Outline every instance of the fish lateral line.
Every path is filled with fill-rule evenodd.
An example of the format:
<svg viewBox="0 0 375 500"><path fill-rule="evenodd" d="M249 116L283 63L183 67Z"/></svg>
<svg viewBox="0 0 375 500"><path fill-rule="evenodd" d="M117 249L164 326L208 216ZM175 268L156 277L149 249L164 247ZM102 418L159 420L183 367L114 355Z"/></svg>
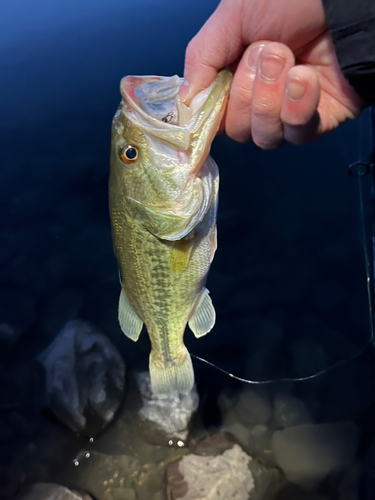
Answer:
<svg viewBox="0 0 375 500"><path fill-rule="evenodd" d="M266 380L252 380L243 378L236 375L218 366L211 362L192 353L189 353L191 357L198 360L229 376L231 378L238 381L252 385L261 385L270 384L276 382L300 382L314 379L324 374L348 363L360 356L364 353L370 344L372 344L372 335L370 335L364 346L357 352L353 355L347 358L342 359L315 373L314 374L302 377L285 377Z"/></svg>

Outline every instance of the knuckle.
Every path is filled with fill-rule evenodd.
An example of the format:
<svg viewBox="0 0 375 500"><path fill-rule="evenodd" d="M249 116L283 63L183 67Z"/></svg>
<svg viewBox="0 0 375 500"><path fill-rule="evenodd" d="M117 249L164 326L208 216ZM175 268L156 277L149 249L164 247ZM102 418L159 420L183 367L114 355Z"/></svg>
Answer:
<svg viewBox="0 0 375 500"><path fill-rule="evenodd" d="M254 99L252 105L252 109L253 117L257 119L266 120L270 119L272 120L279 117L279 108L273 100L268 96L261 97L263 98Z"/></svg>
<svg viewBox="0 0 375 500"><path fill-rule="evenodd" d="M185 53L185 63L186 65L190 65L194 59L198 56L199 49L197 44L196 43L196 37L192 38L194 39L191 39L186 48Z"/></svg>

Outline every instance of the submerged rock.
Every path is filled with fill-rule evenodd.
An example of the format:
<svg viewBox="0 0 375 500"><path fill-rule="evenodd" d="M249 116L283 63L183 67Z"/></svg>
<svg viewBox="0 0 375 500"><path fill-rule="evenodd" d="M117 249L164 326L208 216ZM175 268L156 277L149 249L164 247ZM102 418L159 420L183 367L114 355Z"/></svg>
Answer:
<svg viewBox="0 0 375 500"><path fill-rule="evenodd" d="M232 448L223 452L221 455L213 456L200 456L191 454L184 457L179 461L169 465L167 469L167 490L168 500L173 500L177 498L181 500L198 500L202 499L219 500L225 499L242 500L247 500L251 491L254 489L254 480L248 466L252 459L243 451L239 445L234 444Z"/></svg>
<svg viewBox="0 0 375 500"><path fill-rule="evenodd" d="M193 454L189 454L182 459L169 464L166 470L168 499L195 500L219 500L232 498L238 500L271 500L284 485L286 481L280 470L274 467L268 468L244 452L231 434L224 432L219 432L200 441L193 450Z"/></svg>
<svg viewBox="0 0 375 500"><path fill-rule="evenodd" d="M347 421L338 423L314 425L308 424L292 427L274 432L272 440L272 447L277 465L281 468L290 481L307 489L311 489L318 485L329 474L346 468L352 463L358 446L359 438L359 427L351 422Z"/></svg>
<svg viewBox="0 0 375 500"><path fill-rule="evenodd" d="M144 372L137 375L137 384L140 391L143 405L138 412L142 420L150 422L154 424L157 431L160 431L168 439L176 439L181 440L183 446L183 442L187 437L189 424L194 413L198 409L199 397L195 387L187 395L181 395L176 391L165 397L157 397L153 392L150 383L149 372Z"/></svg>
<svg viewBox="0 0 375 500"><path fill-rule="evenodd" d="M304 424L312 424L314 421L308 409L302 400L289 394L281 393L276 396L274 403L274 415L276 422L280 427L284 428L296 426Z"/></svg>
<svg viewBox="0 0 375 500"><path fill-rule="evenodd" d="M125 384L125 367L122 357L107 337L88 324L79 320L68 322L50 346L39 356L39 360L45 368L49 407L59 419L73 430L90 437L94 435L107 425L112 419L121 402Z"/></svg>
<svg viewBox="0 0 375 500"><path fill-rule="evenodd" d="M239 422L234 422L224 427L223 428L224 431L228 432L234 436L242 445L247 447L249 443L250 439L251 432L249 427L245 427L244 425Z"/></svg>
<svg viewBox="0 0 375 500"><path fill-rule="evenodd" d="M271 407L266 396L264 397L256 391L246 388L241 394L238 402L234 408L239 420L245 425L262 424L266 424L272 415Z"/></svg>
<svg viewBox="0 0 375 500"><path fill-rule="evenodd" d="M80 493L74 490L70 490L63 486L57 484L49 483L35 483L32 487L27 493L19 498L19 500L92 500L88 494L84 493Z"/></svg>

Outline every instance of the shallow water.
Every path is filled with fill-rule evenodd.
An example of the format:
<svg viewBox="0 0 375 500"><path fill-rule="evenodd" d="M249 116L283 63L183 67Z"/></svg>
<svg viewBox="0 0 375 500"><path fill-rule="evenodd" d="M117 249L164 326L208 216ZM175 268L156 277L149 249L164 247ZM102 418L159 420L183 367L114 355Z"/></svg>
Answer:
<svg viewBox="0 0 375 500"><path fill-rule="evenodd" d="M238 400L250 387L200 362L194 360L200 405L184 447L162 441L155 445L137 416L138 397L132 374L147 369L149 342L144 333L136 345L123 336L117 323L118 274L111 243L107 203L107 189L110 123L119 101L118 83L124 74L182 74L185 45L216 6L214 2L180 4L171 0L128 2L114 0L34 2L4 0L0 24L1 98L0 249L0 325L6 325L0 341L0 498L13 498L21 487L40 480L84 488L101 500L120 459L105 458L109 464L101 476L95 467L95 452L136 458L135 473L126 486L140 500L165 498L164 470L167 462L189 452L199 440L241 422L253 434L263 425L264 437L281 428L274 409L280 395L292 395L304 402L315 424L351 421L361 430L358 449L351 465L325 478L313 491L318 497L286 481L277 499L372 499L374 450L373 355L370 345L359 357L339 365L323 375L305 382L275 382L257 388L261 408L267 407L270 414L248 422ZM218 225L219 245L207 284L217 312L217 324L211 333L198 341L187 331L186 344L191 352L239 376L254 380L306 377L353 356L365 346L370 334L366 279L357 179L348 175L347 165L367 155L368 125L364 117L312 145L299 148L286 145L278 152L262 152L251 144L239 145L222 136L216 139L211 152L220 167L221 180ZM35 359L72 318L82 318L98 326L121 352L127 365L127 392L116 420L91 443L71 432L45 409L44 374ZM269 439L255 442L243 430L239 440L246 450L269 467L275 467ZM365 207L369 207L369 180L364 177Z"/></svg>

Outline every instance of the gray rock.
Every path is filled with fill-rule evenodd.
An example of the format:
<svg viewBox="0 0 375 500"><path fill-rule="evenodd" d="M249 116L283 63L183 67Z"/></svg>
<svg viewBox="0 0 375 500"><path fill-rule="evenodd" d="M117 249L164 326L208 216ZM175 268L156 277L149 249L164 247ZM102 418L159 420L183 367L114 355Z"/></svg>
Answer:
<svg viewBox="0 0 375 500"><path fill-rule="evenodd" d="M251 433L250 429L239 422L235 422L227 426L223 427L223 430L233 435L243 446L247 447L249 443L250 439L250 435Z"/></svg>
<svg viewBox="0 0 375 500"><path fill-rule="evenodd" d="M249 442L248 440L248 447L251 452L255 452L263 456L267 456L271 459L271 446L270 442L272 437L272 430L267 426L263 424L258 424L250 428Z"/></svg>
<svg viewBox="0 0 375 500"><path fill-rule="evenodd" d="M338 423L314 425L306 424L274 432L272 439L272 447L277 465L282 469L289 481L308 489L316 487L329 474L346 468L352 463L358 446L360 431L357 425L348 421Z"/></svg>
<svg viewBox="0 0 375 500"><path fill-rule="evenodd" d="M73 430L91 437L107 425L113 418L121 402L125 383L125 366L121 356L109 339L85 322L77 320L68 323L59 334L50 346L39 356L39 360L45 368L49 407L59 419Z"/></svg>
<svg viewBox="0 0 375 500"><path fill-rule="evenodd" d="M184 457L178 462L170 465L167 472L167 491L168 499L171 500L178 498L182 500L220 500L230 498L234 500L248 500L250 492L254 489L254 480L252 474L249 469L249 464L252 458L245 453L238 444L234 444L232 448L223 452L221 455L213 456L199 456L191 454Z"/></svg>
<svg viewBox="0 0 375 500"><path fill-rule="evenodd" d="M63 486L57 484L49 483L35 483L27 493L19 498L19 500L92 500L88 494L84 493L78 493L77 491L71 490Z"/></svg>
<svg viewBox="0 0 375 500"><path fill-rule="evenodd" d="M267 423L272 415L271 407L266 396L262 396L260 393L250 389L245 389L241 394L238 402L235 407L235 411L239 419L244 425L261 424Z"/></svg>
<svg viewBox="0 0 375 500"><path fill-rule="evenodd" d="M274 417L278 425L283 428L297 426L303 424L312 424L314 421L304 402L300 399L291 395L283 393L281 393L276 396L274 403Z"/></svg>
<svg viewBox="0 0 375 500"><path fill-rule="evenodd" d="M224 414L234 406L238 399L238 395L229 394L222 392L219 396L217 402L220 409L223 414Z"/></svg>
<svg viewBox="0 0 375 500"><path fill-rule="evenodd" d="M195 387L188 394L184 395L175 392L165 397L157 397L153 392L150 383L149 372L138 373L136 378L143 404L138 413L141 418L146 421L151 422L168 438L175 438L183 442L187 437L189 424L194 413L198 409L199 397Z"/></svg>

